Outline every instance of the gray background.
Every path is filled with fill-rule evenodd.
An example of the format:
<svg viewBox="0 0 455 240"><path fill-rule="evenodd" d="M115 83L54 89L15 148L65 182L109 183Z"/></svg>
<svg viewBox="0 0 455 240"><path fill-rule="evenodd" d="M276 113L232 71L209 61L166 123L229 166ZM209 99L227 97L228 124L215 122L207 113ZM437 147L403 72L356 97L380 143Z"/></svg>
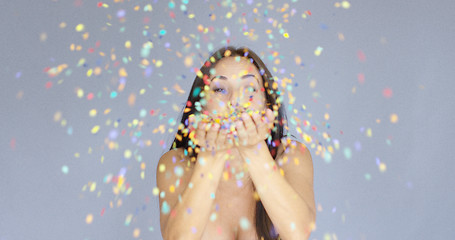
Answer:
<svg viewBox="0 0 455 240"><path fill-rule="evenodd" d="M315 196L318 207L316 231L312 233L311 239L452 239L455 235L452 222L455 211L453 204L454 163L450 150L453 144L455 112L453 106L454 75L455 1L350 1L350 9L335 6L336 1L268 1L259 6L260 1L233 1L237 8L229 20L224 16L234 8L231 1L176 1L173 10L166 1L105 1L110 7L97 7L97 1L71 0L11 1L1 0L0 75L1 124L0 145L0 239L134 239L134 231L141 233L138 239L160 239L158 197L153 194L157 162L172 141L174 121L178 118L195 75L192 69L199 68L209 51L225 45L227 40L235 46L249 46L262 57L274 75L281 79L293 73L292 94L297 98L290 108L287 97L288 117L296 116L311 123L317 130L304 129L314 140L311 150L314 162ZM115 183L104 181L109 176L123 175L132 192L113 193ZM334 147L337 141L339 146L329 158L318 155L317 146ZM68 65L58 76L50 77L44 70L62 64ZM142 45L148 41L154 43L150 53L141 56ZM86 72L98 66L103 69L101 74L88 77ZM127 82L116 98L109 97L122 81ZM146 71L140 64L143 57L150 61L152 67ZM254 30L257 40L248 39L242 32ZM121 80L117 71L123 67L129 76ZM70 51L70 44L81 45L82 51ZM393 89L389 99L382 95L385 88ZM193 65L185 66L184 58L192 56ZM172 87L177 83L186 93L180 94ZM391 124L390 114L397 114L399 121ZM75 30L76 24L85 24L82 33ZM86 224L87 214L93 214L93 223ZM108 149L109 140L117 144L117 149ZM323 50L319 57L313 53L319 45ZM133 93L136 97L134 104L128 104L128 99ZM290 132L303 139L292 124ZM162 59L163 65L159 68L151 62ZM95 118L88 115L91 109L99 111ZM94 135L90 131L97 124L101 129ZM154 8L150 13L143 10L148 3ZM145 163L144 179L141 179L141 163ZM116 53L117 67L111 59L111 52ZM82 99L76 93L78 88L85 90ZM380 172L379 163L386 163L386 171ZM358 74L365 74L364 83L358 81ZM154 132L162 124L166 133ZM133 125L134 119L143 122L141 127ZM132 47L126 50L124 43L131 40ZM198 30L198 25L208 29L207 34ZM123 21L117 16L122 9L125 14ZM78 67L80 58L85 58L86 64ZM183 35L189 40L186 48L182 39ZM301 57L301 65L296 64L295 56ZM279 29L290 34L285 39ZM53 119L57 112L61 113L61 119ZM87 32L90 38L83 40L82 35ZM166 34L160 36L160 29L166 29ZM67 23L65 28L58 27L61 22ZM324 131L330 135L330 140L323 136ZM210 14L215 14L216 20L210 20ZM90 93L94 94L92 100L86 99ZM68 167L68 173L61 171L64 166ZM287 12L289 21L283 22ZM358 58L362 52L366 59ZM328 112L329 121L323 117ZM164 94L164 86L170 94ZM147 90L141 96L140 89ZM121 60L130 57L132 61Z"/></svg>

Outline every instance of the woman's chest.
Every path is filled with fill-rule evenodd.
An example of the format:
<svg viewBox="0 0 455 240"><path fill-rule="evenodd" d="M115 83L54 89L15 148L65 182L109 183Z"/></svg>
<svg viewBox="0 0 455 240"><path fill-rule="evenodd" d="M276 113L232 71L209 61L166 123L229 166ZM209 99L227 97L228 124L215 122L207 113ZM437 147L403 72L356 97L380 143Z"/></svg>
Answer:
<svg viewBox="0 0 455 240"><path fill-rule="evenodd" d="M243 192L236 196L234 193L229 197L225 195L221 198L216 199L201 239L239 240L253 240L257 239L256 234L255 222L254 220L256 203L252 197L252 193L248 196Z"/></svg>

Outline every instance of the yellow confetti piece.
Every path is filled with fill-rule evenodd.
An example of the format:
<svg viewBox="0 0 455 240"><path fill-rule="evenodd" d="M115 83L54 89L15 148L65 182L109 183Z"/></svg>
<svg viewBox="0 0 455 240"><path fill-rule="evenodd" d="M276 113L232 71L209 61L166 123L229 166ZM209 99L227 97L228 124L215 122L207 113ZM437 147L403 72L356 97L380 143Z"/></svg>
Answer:
<svg viewBox="0 0 455 240"><path fill-rule="evenodd" d="M344 41L345 39L344 34L342 33L338 33L338 38L340 41Z"/></svg>
<svg viewBox="0 0 455 240"><path fill-rule="evenodd" d="M298 65L302 64L301 63L301 57L299 56L295 56L295 63Z"/></svg>
<svg viewBox="0 0 455 240"><path fill-rule="evenodd" d="M163 63L162 60L157 60L155 65L157 66L155 67L159 67L158 68L162 66Z"/></svg>
<svg viewBox="0 0 455 240"><path fill-rule="evenodd" d="M176 192L175 191L175 187L176 186L172 185L169 187L169 191L172 193Z"/></svg>
<svg viewBox="0 0 455 240"><path fill-rule="evenodd" d="M190 56L186 56L184 62L185 66L188 67L192 66L193 62L193 58Z"/></svg>
<svg viewBox="0 0 455 240"><path fill-rule="evenodd" d="M135 228L133 232L133 236L134 238L138 238L140 235L140 229L139 228Z"/></svg>
<svg viewBox="0 0 455 240"><path fill-rule="evenodd" d="M104 114L106 115L106 114L110 113L111 109L109 108L108 108L104 110Z"/></svg>
<svg viewBox="0 0 455 240"><path fill-rule="evenodd" d="M324 115L324 119L327 120L329 120L330 116L329 113L325 113Z"/></svg>
<svg viewBox="0 0 455 240"><path fill-rule="evenodd" d="M316 80L312 79L310 82L309 86L311 87L309 88L315 88L316 86Z"/></svg>
<svg viewBox="0 0 455 240"><path fill-rule="evenodd" d="M85 220L87 224L91 224L93 220L93 215L92 214L88 214L86 217L86 220Z"/></svg>
<svg viewBox="0 0 455 240"><path fill-rule="evenodd" d="M323 50L324 49L320 46L318 46L314 52L315 56L320 56Z"/></svg>
<svg viewBox="0 0 455 240"><path fill-rule="evenodd" d="M372 129L370 128L368 128L366 132L366 134L368 137L372 137Z"/></svg>
<svg viewBox="0 0 455 240"><path fill-rule="evenodd" d="M78 24L75 28L76 31L79 32L83 31L85 28L86 27L82 24Z"/></svg>
<svg viewBox="0 0 455 240"><path fill-rule="evenodd" d="M154 187L152 192L154 196L157 196L159 193L159 189L156 187Z"/></svg>
<svg viewBox="0 0 455 240"><path fill-rule="evenodd" d="M125 47L128 49L132 48L131 47L131 40L130 42L129 40L125 42Z"/></svg>
<svg viewBox="0 0 455 240"><path fill-rule="evenodd" d="M289 34L288 33L284 33L283 35L285 38L289 38Z"/></svg>
<svg viewBox="0 0 455 240"><path fill-rule="evenodd" d="M61 22L59 25L60 28L64 28L68 25L64 22Z"/></svg>
<svg viewBox="0 0 455 240"><path fill-rule="evenodd" d="M41 42L45 42L47 39L47 34L43 32L43 33L40 34L40 40Z"/></svg>
<svg viewBox="0 0 455 240"><path fill-rule="evenodd" d="M382 163L382 161L379 165L379 169L381 173L385 172L387 168L385 163Z"/></svg>
<svg viewBox="0 0 455 240"><path fill-rule="evenodd" d="M164 164L160 164L159 167L159 172L161 172L161 173L165 171L166 170L166 166Z"/></svg>
<svg viewBox="0 0 455 240"><path fill-rule="evenodd" d="M55 122L57 122L61 120L62 114L60 111L58 111L54 114L54 118L53 118Z"/></svg>
<svg viewBox="0 0 455 240"><path fill-rule="evenodd" d="M88 76L86 77L90 77L92 75L93 71L93 69L90 69L88 70L86 75Z"/></svg>
<svg viewBox="0 0 455 240"><path fill-rule="evenodd" d="M232 12L229 12L226 14L226 18L229 19L232 17Z"/></svg>
<svg viewBox="0 0 455 240"><path fill-rule="evenodd" d="M398 118L397 114L394 113L390 115L390 122L393 123L397 123L398 122Z"/></svg>
<svg viewBox="0 0 455 240"><path fill-rule="evenodd" d="M127 159L131 158L132 154L131 150L128 149L124 151L124 157Z"/></svg>
<svg viewBox="0 0 455 240"><path fill-rule="evenodd" d="M350 7L350 3L347 1L342 1L341 4L342 7L346 9L349 9Z"/></svg>
<svg viewBox="0 0 455 240"><path fill-rule="evenodd" d="M119 76L122 77L127 77L128 75L125 69L126 68L123 68L119 69Z"/></svg>
<svg viewBox="0 0 455 240"><path fill-rule="evenodd" d="M91 133L94 134L95 134L99 131L100 127L101 126L97 125L95 126L91 129Z"/></svg>
<svg viewBox="0 0 455 240"><path fill-rule="evenodd" d="M153 5L149 4L145 6L144 7L144 11L147 12L147 11L150 12L153 10L152 6Z"/></svg>
<svg viewBox="0 0 455 240"><path fill-rule="evenodd" d="M118 179L117 188L120 188L123 184L125 180L126 179L122 176L119 176Z"/></svg>
<svg viewBox="0 0 455 240"><path fill-rule="evenodd" d="M94 192L96 189L96 182L94 182L90 184L90 192Z"/></svg>
<svg viewBox="0 0 455 240"><path fill-rule="evenodd" d="M100 75L102 70L101 69L100 67L96 67L94 70L94 74L96 75Z"/></svg>
<svg viewBox="0 0 455 240"><path fill-rule="evenodd" d="M87 32L83 34L83 36L82 34L83 40L87 40L89 37L89 33Z"/></svg>

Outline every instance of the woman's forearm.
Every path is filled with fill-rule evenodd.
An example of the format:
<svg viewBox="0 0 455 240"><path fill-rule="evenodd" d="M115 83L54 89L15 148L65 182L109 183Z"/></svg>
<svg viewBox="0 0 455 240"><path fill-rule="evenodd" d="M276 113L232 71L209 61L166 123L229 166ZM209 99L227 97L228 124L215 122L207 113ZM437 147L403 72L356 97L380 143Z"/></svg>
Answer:
<svg viewBox="0 0 455 240"><path fill-rule="evenodd" d="M174 208L167 222L165 232L166 240L183 239L201 239L203 231L204 230L210 215L211 208L215 199L215 193L224 168L224 154L217 154L213 155L207 152L198 153L198 156L191 179Z"/></svg>

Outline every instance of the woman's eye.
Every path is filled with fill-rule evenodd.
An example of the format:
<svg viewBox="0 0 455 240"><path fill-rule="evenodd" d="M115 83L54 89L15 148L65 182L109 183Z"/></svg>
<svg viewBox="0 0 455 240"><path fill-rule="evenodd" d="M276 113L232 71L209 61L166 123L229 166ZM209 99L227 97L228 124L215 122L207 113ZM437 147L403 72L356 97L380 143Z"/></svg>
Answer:
<svg viewBox="0 0 455 240"><path fill-rule="evenodd" d="M217 93L227 94L226 93L227 91L225 89L221 88L214 88L213 91Z"/></svg>

